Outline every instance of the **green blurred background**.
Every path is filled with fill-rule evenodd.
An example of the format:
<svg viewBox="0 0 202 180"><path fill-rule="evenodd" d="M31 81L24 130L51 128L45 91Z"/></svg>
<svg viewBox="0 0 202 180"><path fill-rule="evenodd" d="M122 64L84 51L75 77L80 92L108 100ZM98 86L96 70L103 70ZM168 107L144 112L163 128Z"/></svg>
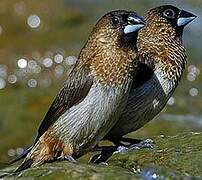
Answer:
<svg viewBox="0 0 202 180"><path fill-rule="evenodd" d="M0 5L0 153L0 167L4 166L6 162L14 156L22 152L23 148L31 144L36 134L37 128L60 86L75 62L75 58L87 39L89 34L97 19L108 11L118 9L136 10L139 14L144 15L147 9L164 4L172 4L190 11L199 17L188 27L186 27L184 35L184 41L189 59L187 67L180 85L164 110L158 117L143 128L129 135L135 137L144 138L162 134L173 135L183 132L192 131L202 131L202 100L201 96L202 88L202 79L200 72L202 69L201 59L202 51L201 43L202 37L202 4L200 0L169 1L145 0L138 1L132 0L87 0L83 1L75 0L45 0L41 1L37 0L1 0Z"/></svg>

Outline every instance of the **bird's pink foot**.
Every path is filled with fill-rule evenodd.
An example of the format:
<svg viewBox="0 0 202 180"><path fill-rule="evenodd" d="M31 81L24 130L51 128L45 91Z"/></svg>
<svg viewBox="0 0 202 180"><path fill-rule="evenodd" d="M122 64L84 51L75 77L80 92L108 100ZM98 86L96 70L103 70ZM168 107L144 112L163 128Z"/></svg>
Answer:
<svg viewBox="0 0 202 180"><path fill-rule="evenodd" d="M125 146L121 145L123 146L118 146L117 151L114 152L116 153L126 153L132 150L137 150L145 148L148 148L153 149L154 147L154 141L151 139L144 139L146 140L142 140L138 143L130 144L129 146Z"/></svg>

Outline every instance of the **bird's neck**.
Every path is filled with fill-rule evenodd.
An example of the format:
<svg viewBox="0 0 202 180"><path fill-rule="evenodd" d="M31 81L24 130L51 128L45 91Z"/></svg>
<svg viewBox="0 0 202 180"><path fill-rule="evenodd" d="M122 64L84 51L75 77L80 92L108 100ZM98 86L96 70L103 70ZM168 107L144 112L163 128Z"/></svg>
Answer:
<svg viewBox="0 0 202 180"><path fill-rule="evenodd" d="M138 40L138 49L140 56L140 60L145 64L146 64L151 67L154 71L155 72L163 72L162 75L165 78L176 81L176 82L180 80L181 77L184 69L187 62L187 58L186 54L185 49L182 44L181 37L177 37L175 33L171 34L170 37L167 33L163 34L162 34L156 30L156 33L152 33L155 35L149 35L145 38L140 32L140 37Z"/></svg>
<svg viewBox="0 0 202 180"><path fill-rule="evenodd" d="M185 49L182 44L181 38L177 38L175 33L169 36L167 34L162 34L156 30L156 32L151 35L150 36L147 32L148 36L147 37L143 37L143 33L147 33L142 31L141 32L138 41L138 49L140 57L140 61L144 64L151 68L154 74L158 79L160 83L165 88L167 93L169 93L175 89L178 84L180 80L186 64L186 56Z"/></svg>

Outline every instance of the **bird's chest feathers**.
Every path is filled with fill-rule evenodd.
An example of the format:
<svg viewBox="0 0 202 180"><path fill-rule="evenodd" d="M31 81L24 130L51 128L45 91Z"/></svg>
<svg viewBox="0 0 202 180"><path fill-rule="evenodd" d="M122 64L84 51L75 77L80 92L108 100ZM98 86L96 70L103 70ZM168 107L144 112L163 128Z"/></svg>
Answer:
<svg viewBox="0 0 202 180"><path fill-rule="evenodd" d="M153 80L150 81L157 81L156 84L158 84L159 88L160 89L161 89L165 97L169 96L176 87L177 86L174 82L174 80L167 78L167 76L166 71L163 70L157 67L157 68L154 72Z"/></svg>
<svg viewBox="0 0 202 180"><path fill-rule="evenodd" d="M72 142L76 149L86 145L86 143L92 144L96 142L93 138L99 139L103 138L106 132L115 124L118 119L118 117L126 105L126 101L128 96L128 91L123 90L122 88L114 87L106 87L99 83L95 82L87 95L84 100L75 106L72 107L63 114L54 125L55 132L54 133L62 139L65 143Z"/></svg>
<svg viewBox="0 0 202 180"><path fill-rule="evenodd" d="M118 50L114 47L109 47L111 46L106 45L104 49L94 57L94 59L90 67L91 69L92 75L96 77L101 83L111 86L122 86L128 83L132 76L131 76L133 71L136 66L136 62L132 62L135 60L136 56L135 52L131 50L131 51Z"/></svg>

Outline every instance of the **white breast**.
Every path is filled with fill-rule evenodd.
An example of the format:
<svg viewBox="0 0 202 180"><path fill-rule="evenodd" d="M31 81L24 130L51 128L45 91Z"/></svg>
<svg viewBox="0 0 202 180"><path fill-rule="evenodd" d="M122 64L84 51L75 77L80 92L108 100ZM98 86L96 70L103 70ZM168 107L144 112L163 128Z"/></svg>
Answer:
<svg viewBox="0 0 202 180"><path fill-rule="evenodd" d="M98 83L94 83L87 96L82 102L77 105L72 107L63 114L57 121L52 128L54 129L53 133L57 135L63 142L67 143L71 143L73 146L75 151L84 151L89 148L91 148L96 145L98 141L102 139L111 128L113 127L125 106L128 95L128 91L122 88L106 87Z"/></svg>

